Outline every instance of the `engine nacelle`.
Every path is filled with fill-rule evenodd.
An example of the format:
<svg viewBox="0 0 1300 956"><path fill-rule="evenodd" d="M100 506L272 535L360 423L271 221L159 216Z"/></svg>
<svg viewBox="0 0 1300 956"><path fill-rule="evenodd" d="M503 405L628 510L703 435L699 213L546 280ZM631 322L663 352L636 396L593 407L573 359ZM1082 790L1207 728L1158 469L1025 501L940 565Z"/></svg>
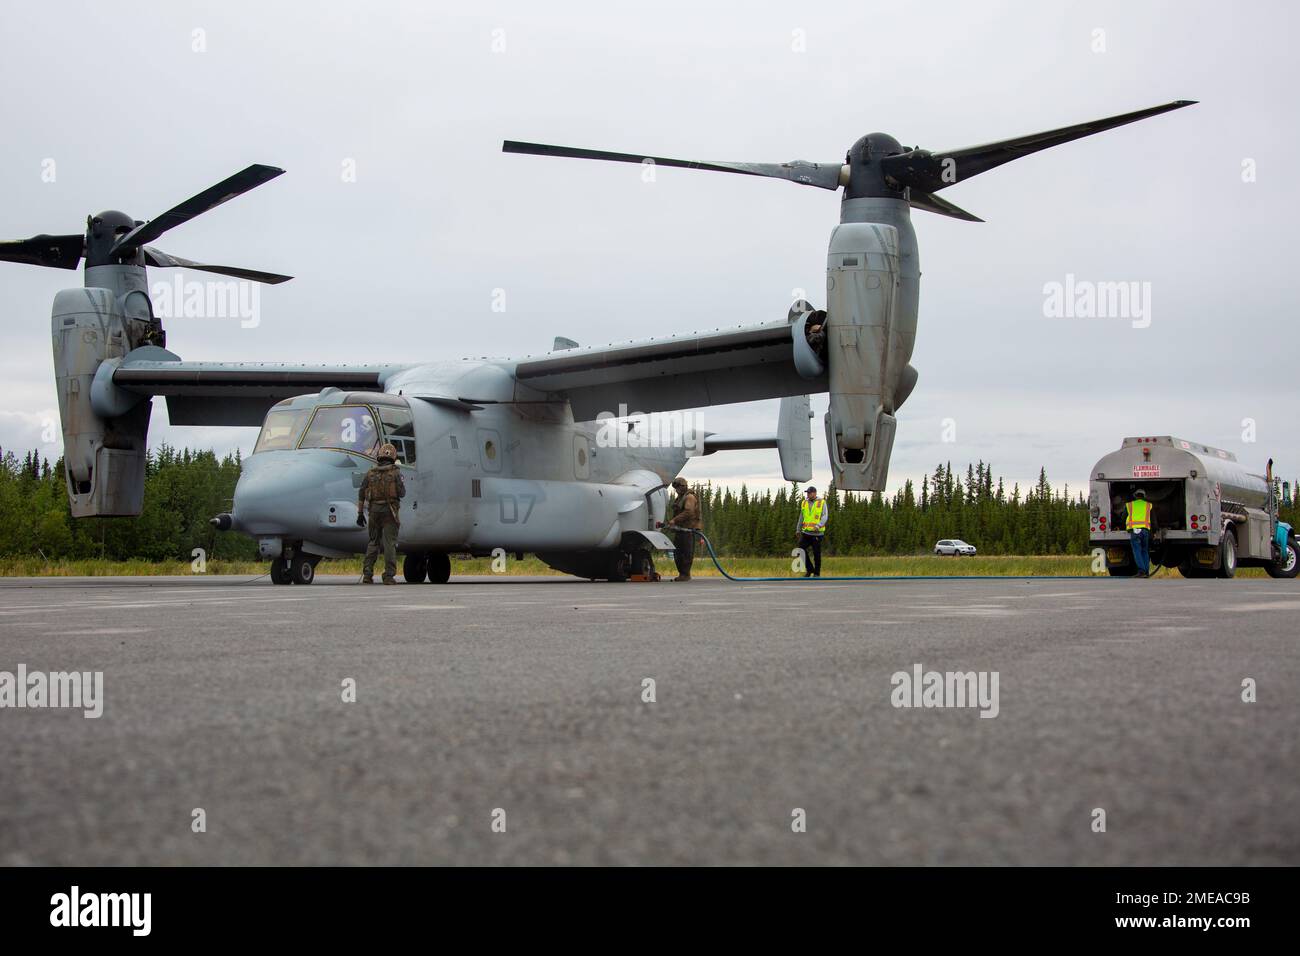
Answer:
<svg viewBox="0 0 1300 956"><path fill-rule="evenodd" d="M150 312L147 296L135 289L120 295L104 287L61 290L55 297L52 314L52 335L56 383L64 442L64 464L72 516L138 516L142 510L150 401L113 389L110 370L149 333L150 321L135 314Z"/></svg>
<svg viewBox="0 0 1300 956"><path fill-rule="evenodd" d="M867 491L884 490L897 422L893 414L915 385L916 371L908 364L915 339L916 307L915 240L908 221L904 220L905 236L893 224L842 222L832 233L828 257L826 349L830 403L826 419L827 444L836 487L842 490Z"/></svg>

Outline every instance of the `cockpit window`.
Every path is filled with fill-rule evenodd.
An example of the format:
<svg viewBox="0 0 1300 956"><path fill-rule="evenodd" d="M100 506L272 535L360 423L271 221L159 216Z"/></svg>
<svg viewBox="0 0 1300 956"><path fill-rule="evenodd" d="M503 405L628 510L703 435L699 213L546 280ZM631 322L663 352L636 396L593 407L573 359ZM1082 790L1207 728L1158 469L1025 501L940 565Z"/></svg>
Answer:
<svg viewBox="0 0 1300 956"><path fill-rule="evenodd" d="M258 439L253 450L253 454L265 451L286 450L294 448L312 409L281 409L268 412Z"/></svg>
<svg viewBox="0 0 1300 956"><path fill-rule="evenodd" d="M370 407L362 405L318 406L299 448L333 448L355 452L373 457L380 442L379 430Z"/></svg>
<svg viewBox="0 0 1300 956"><path fill-rule="evenodd" d="M416 446L411 412L405 408L390 406L378 406L378 412L383 428L385 440L393 444L397 451L399 464L416 465Z"/></svg>

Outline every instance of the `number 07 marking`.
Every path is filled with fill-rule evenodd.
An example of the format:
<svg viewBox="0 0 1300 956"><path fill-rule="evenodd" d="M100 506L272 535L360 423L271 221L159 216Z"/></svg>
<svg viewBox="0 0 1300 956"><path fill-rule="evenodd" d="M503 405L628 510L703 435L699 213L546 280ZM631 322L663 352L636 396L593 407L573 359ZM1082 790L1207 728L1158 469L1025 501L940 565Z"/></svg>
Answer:
<svg viewBox="0 0 1300 956"><path fill-rule="evenodd" d="M503 494L499 496L500 520L501 524L527 523L537 499L535 495L515 495ZM520 518L520 501L526 503L526 508Z"/></svg>

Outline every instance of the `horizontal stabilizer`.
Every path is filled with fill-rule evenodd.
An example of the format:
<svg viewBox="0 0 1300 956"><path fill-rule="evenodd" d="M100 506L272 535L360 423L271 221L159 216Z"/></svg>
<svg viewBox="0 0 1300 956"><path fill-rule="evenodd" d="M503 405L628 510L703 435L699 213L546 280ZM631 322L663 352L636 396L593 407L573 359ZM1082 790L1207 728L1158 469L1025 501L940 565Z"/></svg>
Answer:
<svg viewBox="0 0 1300 956"><path fill-rule="evenodd" d="M707 455L722 451L778 448L784 478L788 481L806 482L812 478L811 451L811 435L809 420L812 416L809 395L781 398L777 434L743 435L711 434L705 437L703 454Z"/></svg>
<svg viewBox="0 0 1300 956"><path fill-rule="evenodd" d="M724 434L706 436L704 443L704 454L708 455L720 451L744 450L770 448L779 448L779 438L775 434L746 436L742 435L731 436Z"/></svg>

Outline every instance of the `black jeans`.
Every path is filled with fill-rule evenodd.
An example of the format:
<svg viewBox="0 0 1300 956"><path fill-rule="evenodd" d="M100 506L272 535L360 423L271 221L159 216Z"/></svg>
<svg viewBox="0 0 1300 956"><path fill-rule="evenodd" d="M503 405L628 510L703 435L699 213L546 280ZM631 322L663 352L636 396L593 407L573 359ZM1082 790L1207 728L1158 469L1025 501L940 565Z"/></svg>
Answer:
<svg viewBox="0 0 1300 956"><path fill-rule="evenodd" d="M820 577L821 571L821 550L824 536L801 533L798 546L805 551L805 569L814 576Z"/></svg>
<svg viewBox="0 0 1300 956"><path fill-rule="evenodd" d="M695 547L695 535L689 530L677 530L674 535L674 558L679 577L690 577Z"/></svg>

